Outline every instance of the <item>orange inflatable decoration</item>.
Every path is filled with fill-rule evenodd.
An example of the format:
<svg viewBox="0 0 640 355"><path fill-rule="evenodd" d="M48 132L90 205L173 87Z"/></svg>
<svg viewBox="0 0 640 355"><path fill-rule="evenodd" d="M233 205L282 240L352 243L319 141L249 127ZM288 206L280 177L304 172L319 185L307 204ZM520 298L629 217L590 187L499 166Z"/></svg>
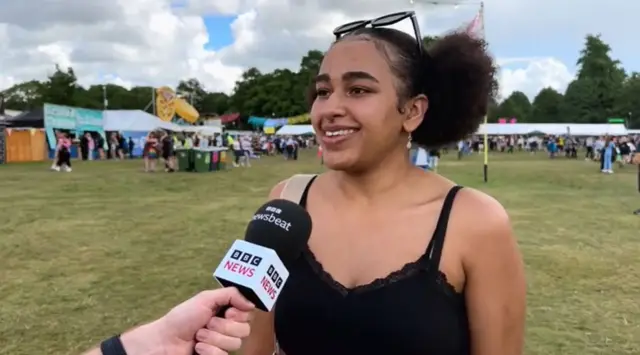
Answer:
<svg viewBox="0 0 640 355"><path fill-rule="evenodd" d="M197 110L183 99L177 96L174 90L168 87L161 87L156 90L156 112L158 117L164 121L170 122L176 114L186 121L192 123L196 122L200 116Z"/></svg>

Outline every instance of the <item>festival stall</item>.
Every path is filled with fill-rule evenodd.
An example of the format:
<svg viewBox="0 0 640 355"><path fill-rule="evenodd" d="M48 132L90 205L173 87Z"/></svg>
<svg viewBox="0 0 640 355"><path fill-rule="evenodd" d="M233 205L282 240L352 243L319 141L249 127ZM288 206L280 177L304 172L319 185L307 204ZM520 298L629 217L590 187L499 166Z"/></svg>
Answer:
<svg viewBox="0 0 640 355"><path fill-rule="evenodd" d="M103 111L50 104L44 104L44 125L49 151L49 158L53 159L55 152L55 147L57 143L55 132L60 130L69 132L77 138L81 137L86 132L90 132L99 135L106 141L106 136L104 126ZM78 158L78 147L74 144L71 148L71 158Z"/></svg>
<svg viewBox="0 0 640 355"><path fill-rule="evenodd" d="M295 125L310 122L310 114L304 114L287 118L268 118L251 116L248 120L248 123L257 129L262 128L266 134L275 134L278 128L287 125Z"/></svg>
<svg viewBox="0 0 640 355"><path fill-rule="evenodd" d="M45 133L43 129L33 128L6 128L4 131L4 138L6 146L5 155L4 159L5 163L24 162L35 162L47 160L47 148L46 144Z"/></svg>
<svg viewBox="0 0 640 355"><path fill-rule="evenodd" d="M131 139L134 143L133 156L141 156L145 142L149 132L158 129L164 129L174 131L181 129L179 125L169 122L163 120L158 117L141 110L109 110L104 112L104 130L109 131L120 132L126 140Z"/></svg>
<svg viewBox="0 0 640 355"><path fill-rule="evenodd" d="M4 143L0 149L3 151L3 163L20 162L27 162L42 161L46 160L47 153L43 128L44 126L43 111L42 107L25 112L13 117L9 117L2 121L3 128L2 133Z"/></svg>

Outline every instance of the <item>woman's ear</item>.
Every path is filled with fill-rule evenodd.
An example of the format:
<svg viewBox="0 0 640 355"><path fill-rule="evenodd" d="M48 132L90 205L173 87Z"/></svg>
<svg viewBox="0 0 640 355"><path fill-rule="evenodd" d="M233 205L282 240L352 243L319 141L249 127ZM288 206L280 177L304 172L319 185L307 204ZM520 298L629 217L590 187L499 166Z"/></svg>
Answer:
<svg viewBox="0 0 640 355"><path fill-rule="evenodd" d="M422 122L428 109L429 102L427 96L423 94L420 94L407 102L407 110L408 114L404 123L403 124L403 128L405 131L410 133L417 129L417 128Z"/></svg>

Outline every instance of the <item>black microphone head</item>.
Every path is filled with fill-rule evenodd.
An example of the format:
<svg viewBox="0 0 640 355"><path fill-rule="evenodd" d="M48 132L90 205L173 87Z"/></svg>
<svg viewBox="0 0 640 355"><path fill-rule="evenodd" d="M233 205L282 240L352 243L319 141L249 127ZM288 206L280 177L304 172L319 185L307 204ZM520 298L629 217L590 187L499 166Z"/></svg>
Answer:
<svg viewBox="0 0 640 355"><path fill-rule="evenodd" d="M283 199L276 199L268 202L259 208L248 225L245 234L245 241L274 250L286 268L289 268L294 261L299 258L309 239L312 228L312 221L310 216L306 210L296 203Z"/></svg>

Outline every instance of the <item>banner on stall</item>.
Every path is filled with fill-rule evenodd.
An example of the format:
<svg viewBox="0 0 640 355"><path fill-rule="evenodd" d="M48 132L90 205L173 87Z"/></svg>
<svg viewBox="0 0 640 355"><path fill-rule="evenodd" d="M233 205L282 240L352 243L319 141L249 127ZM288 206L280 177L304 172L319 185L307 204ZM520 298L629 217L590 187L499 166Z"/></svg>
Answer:
<svg viewBox="0 0 640 355"><path fill-rule="evenodd" d="M56 146L55 130L65 130L74 131L78 136L88 131L99 133L102 137L106 139L105 133L103 129L103 111L49 104L44 104L44 125L48 143L51 148Z"/></svg>
<svg viewBox="0 0 640 355"><path fill-rule="evenodd" d="M143 152L144 147L148 133L142 132L132 132L126 131L121 133L124 138L125 138L127 146L130 138L134 142L134 146L131 154L135 157L141 157Z"/></svg>
<svg viewBox="0 0 640 355"><path fill-rule="evenodd" d="M100 132L104 137L103 130L104 125L103 120L103 111L97 110L93 110L81 108L76 108L76 130L79 132Z"/></svg>

